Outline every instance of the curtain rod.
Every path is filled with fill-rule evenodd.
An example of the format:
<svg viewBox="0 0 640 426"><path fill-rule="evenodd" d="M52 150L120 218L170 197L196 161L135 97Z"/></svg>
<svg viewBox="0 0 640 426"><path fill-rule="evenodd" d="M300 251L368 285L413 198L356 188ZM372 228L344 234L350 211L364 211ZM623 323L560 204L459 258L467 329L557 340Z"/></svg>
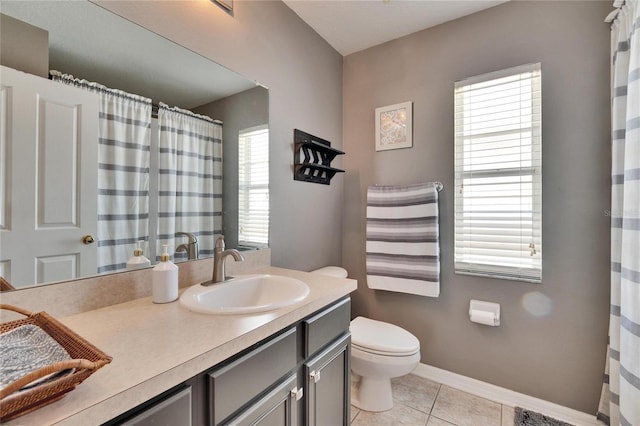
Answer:
<svg viewBox="0 0 640 426"><path fill-rule="evenodd" d="M187 116L199 119L208 122L212 122L216 124L223 125L223 121L199 114L194 113L191 111L177 107L168 107L168 106L164 108L173 112L177 112ZM152 118L158 118L158 114L160 106L158 103L152 103Z"/></svg>

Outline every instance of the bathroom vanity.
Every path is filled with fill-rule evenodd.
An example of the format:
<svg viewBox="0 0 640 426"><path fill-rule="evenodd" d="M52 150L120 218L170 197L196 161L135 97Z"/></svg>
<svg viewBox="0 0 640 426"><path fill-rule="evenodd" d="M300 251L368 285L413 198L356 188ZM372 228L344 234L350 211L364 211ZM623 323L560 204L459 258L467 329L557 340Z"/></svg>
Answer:
<svg viewBox="0 0 640 426"><path fill-rule="evenodd" d="M218 365L107 423L107 425L219 425L223 424L316 425L349 425L350 390L349 359L350 336L349 332L350 314L350 299L346 297Z"/></svg>
<svg viewBox="0 0 640 426"><path fill-rule="evenodd" d="M356 281L270 267L255 272L287 276L304 281L311 291L304 300L286 308L250 315L211 315L191 312L177 302L159 305L145 297L58 319L111 356L112 363L101 369L60 401L6 423L10 425L31 425L62 424L66 425L115 424L140 425L154 424L207 425L225 424L231 421L241 424L271 424L296 425L349 424L349 349L350 293L356 289Z"/></svg>

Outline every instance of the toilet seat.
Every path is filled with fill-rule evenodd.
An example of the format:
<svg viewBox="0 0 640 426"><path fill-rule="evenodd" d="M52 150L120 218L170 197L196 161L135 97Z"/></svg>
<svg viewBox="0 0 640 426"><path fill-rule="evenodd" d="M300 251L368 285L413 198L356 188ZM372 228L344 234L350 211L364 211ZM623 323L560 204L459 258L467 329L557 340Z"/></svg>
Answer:
<svg viewBox="0 0 640 426"><path fill-rule="evenodd" d="M351 321L350 330L352 337L352 346L364 352L376 355L401 357L415 355L419 350L419 341L415 336L402 328L391 324L362 317L358 317Z"/></svg>
<svg viewBox="0 0 640 426"><path fill-rule="evenodd" d="M374 350L365 347L361 347L352 343L352 350L358 350L362 352L377 356L390 357L407 357L416 354L418 350L411 352L406 352L401 353L395 352L389 352Z"/></svg>

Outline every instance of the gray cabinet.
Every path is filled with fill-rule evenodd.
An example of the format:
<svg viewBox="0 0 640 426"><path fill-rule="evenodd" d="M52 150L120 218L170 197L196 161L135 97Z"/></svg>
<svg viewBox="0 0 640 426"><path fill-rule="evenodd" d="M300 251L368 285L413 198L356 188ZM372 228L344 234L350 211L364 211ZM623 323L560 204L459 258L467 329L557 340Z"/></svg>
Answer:
<svg viewBox="0 0 640 426"><path fill-rule="evenodd" d="M303 360L301 375L304 379L305 401L305 409L302 421L309 426L326 426L349 425L350 419L350 335L349 331L350 319L350 299L346 298L302 321L302 326L304 335L303 348Z"/></svg>
<svg viewBox="0 0 640 426"><path fill-rule="evenodd" d="M211 405L209 426L228 424L255 425L274 425L331 426L348 425L350 418L350 336L349 332L350 318L350 298L345 298L299 322L296 326L275 337L268 339L246 354L223 366L216 368L209 374ZM280 385L283 376L288 378Z"/></svg>
<svg viewBox="0 0 640 426"><path fill-rule="evenodd" d="M232 416L237 415L238 411L255 399L266 392L284 377L295 369L297 340L296 328L292 328L279 335L269 339L252 350L227 364L215 368L212 372L207 373L209 384L209 426L223 424Z"/></svg>
<svg viewBox="0 0 640 426"><path fill-rule="evenodd" d="M350 299L346 298L320 311L301 321L304 336L303 343L303 357L308 358L339 337L349 332L351 310L350 305Z"/></svg>
<svg viewBox="0 0 640 426"><path fill-rule="evenodd" d="M297 396L303 394L296 388L297 378L297 374L292 374L282 383L271 390L268 394L261 398L236 417L229 421L229 425L248 426L298 426L298 421L297 412L298 400Z"/></svg>
<svg viewBox="0 0 640 426"><path fill-rule="evenodd" d="M306 421L308 426L320 426L349 425L350 418L350 335L346 334L305 363L303 368L307 382L306 391Z"/></svg>
<svg viewBox="0 0 640 426"><path fill-rule="evenodd" d="M348 426L350 417L350 370L349 366L350 346L350 299L346 297L260 342L231 358L192 378L183 384L112 420L107 425L133 425L137 426L158 425L181 425L208 426L231 425L288 426Z"/></svg>
<svg viewBox="0 0 640 426"><path fill-rule="evenodd" d="M192 390L191 386L183 386L174 392L154 400L138 409L128 417L115 423L124 426L165 426L188 425L192 425Z"/></svg>

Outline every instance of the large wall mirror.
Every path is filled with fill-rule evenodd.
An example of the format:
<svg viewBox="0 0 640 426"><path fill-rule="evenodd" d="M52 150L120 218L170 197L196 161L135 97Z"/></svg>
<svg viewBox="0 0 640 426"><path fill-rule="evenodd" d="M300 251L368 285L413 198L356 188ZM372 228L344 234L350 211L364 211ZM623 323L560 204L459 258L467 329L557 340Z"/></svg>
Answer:
<svg viewBox="0 0 640 426"><path fill-rule="evenodd" d="M125 270L138 243L152 265L166 243L177 262L203 258L213 255L213 241L224 233L227 246L254 249L268 246L268 213L268 89L212 61L88 1L1 1L2 22L2 53L0 135L0 274L7 285L16 289ZM14 66L9 59L15 54L30 63L43 64L44 74ZM105 100L108 95L118 100L113 105ZM59 71L51 78L49 70Z"/></svg>

